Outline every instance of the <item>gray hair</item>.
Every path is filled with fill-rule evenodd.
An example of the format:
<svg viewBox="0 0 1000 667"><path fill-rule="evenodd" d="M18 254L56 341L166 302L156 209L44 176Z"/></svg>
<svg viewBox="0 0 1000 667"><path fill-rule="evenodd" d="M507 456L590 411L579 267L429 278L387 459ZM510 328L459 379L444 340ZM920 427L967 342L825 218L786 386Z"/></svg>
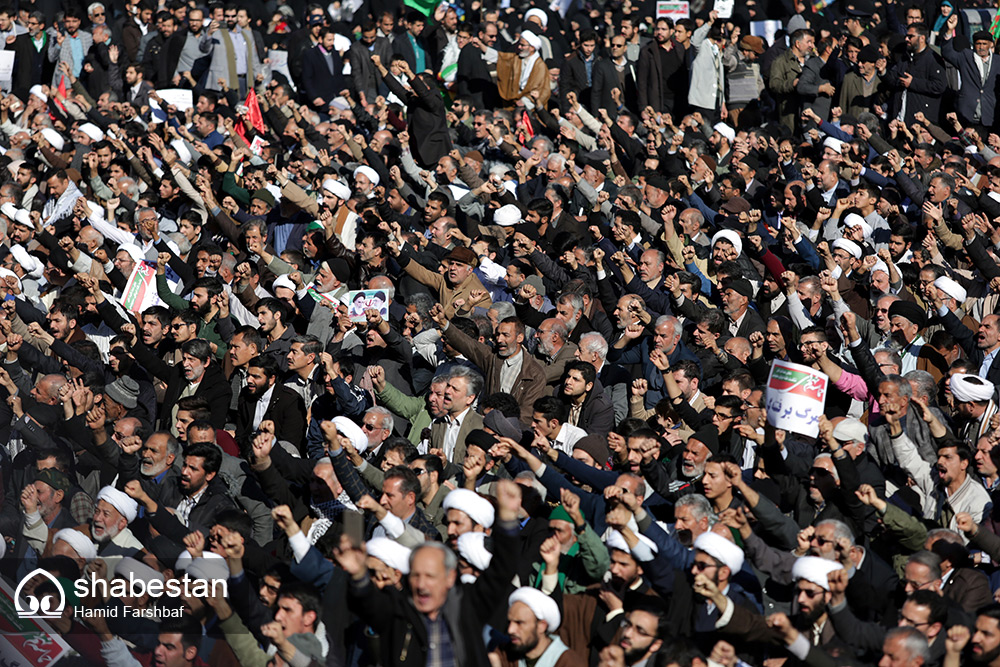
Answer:
<svg viewBox="0 0 1000 667"><path fill-rule="evenodd" d="M913 554L907 559L906 564L915 563L923 565L929 569L931 573L932 580L941 578L942 574L941 566L942 560L940 556L933 552L926 550L921 550Z"/></svg>
<svg viewBox="0 0 1000 667"><path fill-rule="evenodd" d="M480 395L483 389L484 383L484 379L482 375L468 367L459 365L452 368L448 380L461 377L466 379L467 385L467 392L466 396Z"/></svg>
<svg viewBox="0 0 1000 667"><path fill-rule="evenodd" d="M507 318L516 316L516 310L514 306L511 302L504 301L494 302L489 309L495 311L497 315L496 320L500 322Z"/></svg>
<svg viewBox="0 0 1000 667"><path fill-rule="evenodd" d="M671 323L673 330L673 336L678 337L682 335L683 331L683 325L679 319L669 315L661 315L655 322L654 328L657 328L666 323Z"/></svg>
<svg viewBox="0 0 1000 667"><path fill-rule="evenodd" d="M132 199L136 199L139 194L139 187L135 180L129 177L124 177L118 180L119 188L127 194Z"/></svg>
<svg viewBox="0 0 1000 667"><path fill-rule="evenodd" d="M799 286L806 288L810 296L816 295L821 290L821 284L819 278L815 276L809 276L802 278L799 282Z"/></svg>
<svg viewBox="0 0 1000 667"><path fill-rule="evenodd" d="M252 218L244 223L242 227L242 234L245 238L247 232L252 229L257 229L262 238L267 238L267 222L262 218Z"/></svg>
<svg viewBox="0 0 1000 667"><path fill-rule="evenodd" d="M875 350L873 356L881 354L887 355L887 363L894 365L898 368L901 368L902 359L898 352L890 348L883 347Z"/></svg>
<svg viewBox="0 0 1000 667"><path fill-rule="evenodd" d="M555 318L550 328L550 332L555 334L559 336L561 340L565 342L567 339L569 334L568 329L564 323L560 320L555 320Z"/></svg>
<svg viewBox="0 0 1000 667"><path fill-rule="evenodd" d="M557 300L557 303L564 304L568 304L574 308L574 313L582 312L584 305L583 297L578 294L570 292L560 295Z"/></svg>
<svg viewBox="0 0 1000 667"><path fill-rule="evenodd" d="M449 371L435 376L431 379L430 385L438 384L447 383L452 376L450 369Z"/></svg>
<svg viewBox="0 0 1000 667"><path fill-rule="evenodd" d="M930 657L929 647L927 638L914 627L908 626L901 626L890 629L886 634L885 639L886 643L897 639L901 640L902 647L906 652L911 660L920 658L925 665Z"/></svg>
<svg viewBox="0 0 1000 667"><path fill-rule="evenodd" d="M436 302L432 296L424 292L417 292L407 298L407 305L413 305L416 309L417 313L423 321L430 318L430 311Z"/></svg>
<svg viewBox="0 0 1000 667"><path fill-rule="evenodd" d="M547 153L552 153L555 148L554 144L551 140L544 136L536 136L534 140L531 143L532 146L538 142L542 142Z"/></svg>
<svg viewBox="0 0 1000 667"><path fill-rule="evenodd" d="M426 549L434 550L442 554L447 572L453 572L457 569L458 561L456 554L447 546L442 543L434 541L426 541L421 544L412 550L409 559L410 570L412 571L415 559L419 551Z"/></svg>
<svg viewBox="0 0 1000 667"><path fill-rule="evenodd" d="M390 411L384 407L380 406L375 406L367 410L365 414L373 414L377 415L381 418L379 423L380 428L392 430L394 425L394 418Z"/></svg>
<svg viewBox="0 0 1000 667"><path fill-rule="evenodd" d="M603 361L607 358L608 350L608 342L599 332L589 332L582 335L579 342L579 347L584 350L594 353L599 359Z"/></svg>
<svg viewBox="0 0 1000 667"><path fill-rule="evenodd" d="M938 528L928 531L925 542L943 540L948 543L958 544L964 546L964 540L958 533L953 530L946 528Z"/></svg>
<svg viewBox="0 0 1000 667"><path fill-rule="evenodd" d="M90 4L87 8L87 13L90 17L96 9L106 10L105 5L99 2L95 2Z"/></svg>
<svg viewBox="0 0 1000 667"><path fill-rule="evenodd" d="M230 272L234 272L237 264L236 258L231 254L225 251L222 255L222 260L219 268L227 268Z"/></svg>
<svg viewBox="0 0 1000 667"><path fill-rule="evenodd" d="M555 168L559 169L563 169L566 163L565 157L558 153L552 154L548 157L547 163L553 163Z"/></svg>
<svg viewBox="0 0 1000 667"><path fill-rule="evenodd" d="M937 385L933 377L929 372L920 370L914 370L904 375L911 385L911 394L915 396L926 397L930 402L937 395Z"/></svg>
<svg viewBox="0 0 1000 667"><path fill-rule="evenodd" d="M833 536L836 541L845 538L849 540L852 547L855 545L855 538L853 532L847 524L837 519L826 519L816 524L816 528L826 525L833 526ZM826 456L829 457L828 453Z"/></svg>
<svg viewBox="0 0 1000 667"><path fill-rule="evenodd" d="M898 389L900 396L908 398L912 397L912 389L909 381L900 375L890 374L881 379L880 382L892 382Z"/></svg>
<svg viewBox="0 0 1000 667"><path fill-rule="evenodd" d="M176 244L181 255L189 253L192 247L189 240L180 232L173 232L166 235ZM228 253L223 253L223 265L227 264L224 258L233 256ZM235 257L234 260L233 266L229 267L231 270L235 268Z"/></svg>
<svg viewBox="0 0 1000 667"><path fill-rule="evenodd" d="M693 516L697 521L707 517L710 525L715 523L717 518L712 508L710 501L704 496L700 494L687 494L678 499L675 504L675 509L682 507L689 507Z"/></svg>

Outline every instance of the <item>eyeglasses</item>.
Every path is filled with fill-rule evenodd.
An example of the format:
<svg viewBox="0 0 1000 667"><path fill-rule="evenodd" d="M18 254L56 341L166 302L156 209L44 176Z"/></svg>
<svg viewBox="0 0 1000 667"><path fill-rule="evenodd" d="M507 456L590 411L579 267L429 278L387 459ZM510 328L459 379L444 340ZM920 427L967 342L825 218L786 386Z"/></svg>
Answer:
<svg viewBox="0 0 1000 667"><path fill-rule="evenodd" d="M913 588L915 590L922 590L934 583L934 580L926 582L920 583L910 580L905 579L901 582L904 586L904 588L908 586Z"/></svg>
<svg viewBox="0 0 1000 667"><path fill-rule="evenodd" d="M650 638L655 637L655 633L651 633L632 623L628 619L623 619L620 624L620 628L623 630L633 629L637 634L643 637Z"/></svg>
<svg viewBox="0 0 1000 667"><path fill-rule="evenodd" d="M922 627L923 626L930 625L930 621L926 622L919 623L912 620L906 617L901 615L900 620L900 624L904 623L909 626L916 628Z"/></svg>
<svg viewBox="0 0 1000 667"><path fill-rule="evenodd" d="M800 595L805 594L808 598L812 599L823 594L825 591L821 590L817 591L805 589L797 589L797 596Z"/></svg>
<svg viewBox="0 0 1000 667"><path fill-rule="evenodd" d="M103 11L95 11L91 13L91 16L105 16L105 12Z"/></svg>
<svg viewBox="0 0 1000 667"><path fill-rule="evenodd" d="M814 542L821 547L830 544L834 543L834 540L828 539L818 535L814 535L811 540L811 542Z"/></svg>
<svg viewBox="0 0 1000 667"><path fill-rule="evenodd" d="M413 471L418 477L427 473L427 470L423 468L412 468Z"/></svg>
<svg viewBox="0 0 1000 667"><path fill-rule="evenodd" d="M375 424L367 423L363 423L362 426L363 430L369 431L373 431L377 429L378 428Z"/></svg>
<svg viewBox="0 0 1000 667"><path fill-rule="evenodd" d="M699 561L695 560L692 565L692 569L696 571L703 571L711 568L715 568L720 567L715 563L711 562Z"/></svg>

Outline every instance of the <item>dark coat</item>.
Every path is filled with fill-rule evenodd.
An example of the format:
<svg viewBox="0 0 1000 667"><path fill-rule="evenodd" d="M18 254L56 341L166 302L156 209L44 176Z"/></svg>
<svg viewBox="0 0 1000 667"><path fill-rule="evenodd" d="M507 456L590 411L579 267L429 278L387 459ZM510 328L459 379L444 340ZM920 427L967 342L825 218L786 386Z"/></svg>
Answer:
<svg viewBox="0 0 1000 667"><path fill-rule="evenodd" d="M467 667L488 667L489 663L484 645L482 628L496 610L506 605L511 581L515 571L519 549L517 532L493 527L494 555L490 565L473 584L455 583L440 613L447 625L457 664ZM361 582L351 582L348 593L349 606L379 635L381 662L386 667L426 665L427 661L427 631L424 618L413 605L408 593L392 589L377 590L367 577Z"/></svg>
<svg viewBox="0 0 1000 667"><path fill-rule="evenodd" d="M263 419L274 421L276 440L289 442L299 448L303 444L306 427L306 410L301 396L286 386L276 383ZM251 396L249 387L245 387L240 394L237 407L236 432L235 439L241 448L248 448L253 438L253 423L257 399Z"/></svg>
<svg viewBox="0 0 1000 667"><path fill-rule="evenodd" d="M209 483L203 495L192 509L186 527L173 513L166 511L168 507L176 507L176 503L169 505L158 499L158 511L152 515L147 515L151 526L161 534L178 543L182 543L185 536L191 532L198 530L207 535L219 512L237 507L228 494L225 484L216 476ZM179 475L170 482L174 489L163 489L167 496L184 497L178 486L180 479Z"/></svg>
<svg viewBox="0 0 1000 667"><path fill-rule="evenodd" d="M588 82L586 64L578 50L565 60L560 70L559 83L559 88L563 111L566 111L566 97L569 92L575 93L582 104L586 105L590 104L590 92L592 83ZM591 77L593 77L593 71L596 66L597 59L595 54L592 66Z"/></svg>
<svg viewBox="0 0 1000 667"><path fill-rule="evenodd" d="M969 49L958 51L954 49L953 40L948 39L942 46L941 54L945 61L957 68L961 76L962 85L959 89L955 107L962 122L971 125L976 114L977 103L981 103L981 114L979 124L989 127L993 125L995 114L997 76L1000 71L1000 59L993 55L985 81L982 80L976 60L977 56L973 50Z"/></svg>
<svg viewBox="0 0 1000 667"><path fill-rule="evenodd" d="M591 90L590 111L596 115L598 109L603 108L613 113L618 109L612 97L611 91L616 88L622 90L622 101L625 107L633 111L639 111L637 99L637 65L626 59L624 71L624 87L619 79L617 68L609 58L599 58L593 69L593 84Z"/></svg>
<svg viewBox="0 0 1000 667"><path fill-rule="evenodd" d="M158 421L158 428L167 431L171 430L171 412L188 382L183 373L182 365L169 366L144 344L139 343L131 350L138 363L167 384ZM210 422L215 429L225 428L227 414L232 397L232 387L224 376L220 367L213 362L205 370L203 378L194 394L207 400L211 411Z"/></svg>
<svg viewBox="0 0 1000 667"><path fill-rule="evenodd" d="M413 92L408 92L394 77L390 76L383 80L391 91L402 100L406 101L409 120L410 147L417 163L426 168L435 165L440 158L448 154L452 147L445 114L445 104L437 87L430 85L419 76L409 81Z"/></svg>
<svg viewBox="0 0 1000 667"><path fill-rule="evenodd" d="M348 82L342 73L342 58L334 51L334 72L331 72L324 55L318 45L305 51L302 57L303 81L304 93L308 104L313 105L313 100L320 98L327 105L344 90L348 88Z"/></svg>
<svg viewBox="0 0 1000 667"><path fill-rule="evenodd" d="M13 94L23 101L27 102L29 89L34 85L51 80L54 66L47 60L48 42L47 38L41 51L35 50L31 37L25 33L16 37L13 45L1 44L3 49L12 49L15 53L15 61L13 73L12 90Z"/></svg>
<svg viewBox="0 0 1000 667"><path fill-rule="evenodd" d="M687 99L687 87L673 89L663 86L664 76L675 78L679 75L686 77L684 53L675 43L669 52L661 48L654 40L640 49L636 78L638 107L640 111L651 105L656 112L673 112L675 96L679 91L681 99Z"/></svg>
<svg viewBox="0 0 1000 667"><path fill-rule="evenodd" d="M458 60L455 80L456 84L456 91L458 96L471 98L477 109L490 109L502 107L502 102L496 85L493 81L488 67L480 50L474 44L467 44L460 52ZM407 40L402 40L406 42L406 48L412 55L412 47Z"/></svg>
<svg viewBox="0 0 1000 667"><path fill-rule="evenodd" d="M921 53L898 63L891 69L886 79L888 86L894 90L889 117L896 118L902 108L903 92L906 92L905 122L909 125L915 122L914 115L921 111L931 123L939 123L941 99L948 87L944 60L929 47ZM904 88L898 78L904 74L909 74L913 77L909 88Z"/></svg>
<svg viewBox="0 0 1000 667"><path fill-rule="evenodd" d="M373 53L361 42L354 42L348 52L348 57L352 72L351 77L355 92L359 94L363 92L369 101L373 101L377 94L379 86L378 73L371 58L373 54L378 55L383 66L388 67L392 57L391 45L385 37L376 37ZM304 58L303 63L303 75L306 75ZM397 94L403 100L404 97Z"/></svg>

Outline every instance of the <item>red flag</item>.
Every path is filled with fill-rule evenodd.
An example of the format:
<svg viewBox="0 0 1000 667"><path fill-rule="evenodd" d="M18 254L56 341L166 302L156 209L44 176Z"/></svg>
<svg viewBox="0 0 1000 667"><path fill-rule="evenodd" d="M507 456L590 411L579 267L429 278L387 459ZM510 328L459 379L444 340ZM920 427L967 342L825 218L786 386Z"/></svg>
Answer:
<svg viewBox="0 0 1000 667"><path fill-rule="evenodd" d="M253 127L262 135L265 131L265 127L255 91L251 86L248 94L245 103L248 108L248 112L247 117Z"/></svg>
<svg viewBox="0 0 1000 667"><path fill-rule="evenodd" d="M67 91L65 81L65 77L64 75L60 77L60 81L58 86L58 90L59 96L54 99L57 105L66 113L66 109L64 105L60 100L60 98L65 99L67 98Z"/></svg>

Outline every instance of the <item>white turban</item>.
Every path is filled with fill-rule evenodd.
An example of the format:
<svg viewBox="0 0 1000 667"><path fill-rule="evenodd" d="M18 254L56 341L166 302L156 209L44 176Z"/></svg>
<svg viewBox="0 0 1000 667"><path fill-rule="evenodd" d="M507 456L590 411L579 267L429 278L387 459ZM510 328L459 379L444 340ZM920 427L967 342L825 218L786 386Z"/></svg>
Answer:
<svg viewBox="0 0 1000 667"><path fill-rule="evenodd" d="M16 218L16 215L19 209L13 203L7 202L0 206L0 212L6 217L13 222Z"/></svg>
<svg viewBox="0 0 1000 667"><path fill-rule="evenodd" d="M693 545L695 549L703 552L729 567L732 576L742 569L745 557L743 550L732 542L721 535L711 532L705 532L696 539Z"/></svg>
<svg viewBox="0 0 1000 667"><path fill-rule="evenodd" d="M92 540L82 533L72 528L66 528L57 532L53 539L53 544L60 540L65 542L76 551L80 557L89 562L97 557L97 549Z"/></svg>
<svg viewBox="0 0 1000 667"><path fill-rule="evenodd" d="M366 542L366 548L368 555L373 557L405 575L409 573L409 561L411 549L400 544L394 540L384 537L374 537Z"/></svg>
<svg viewBox="0 0 1000 667"><path fill-rule="evenodd" d="M335 425L339 433L349 438L353 446L359 454L365 452L369 445L367 436L360 426L347 417L339 416L331 420Z"/></svg>
<svg viewBox="0 0 1000 667"><path fill-rule="evenodd" d="M827 591L830 591L828 575L832 572L843 569L842 563L813 556L805 556L797 559L793 565L792 574L793 581L805 580L815 584Z"/></svg>
<svg viewBox="0 0 1000 667"><path fill-rule="evenodd" d="M284 274L282 274L273 282L272 286L272 290L276 290L277 288L282 287L295 291L298 291L298 289L288 276Z"/></svg>
<svg viewBox="0 0 1000 667"><path fill-rule="evenodd" d="M994 385L978 376L971 374L957 374L950 377L950 389L956 401L963 402L984 402L992 399L994 392Z"/></svg>
<svg viewBox="0 0 1000 667"><path fill-rule="evenodd" d="M739 254L742 254L743 244L739 234L733 230L722 230L715 234L712 239L711 244L712 248L721 240L726 240L732 244Z"/></svg>
<svg viewBox="0 0 1000 667"><path fill-rule="evenodd" d="M141 262L144 258L144 252L138 245L131 243L124 244L121 244L116 251L124 251L131 257L134 262Z"/></svg>
<svg viewBox="0 0 1000 667"><path fill-rule="evenodd" d="M44 267L40 260L36 258L21 246L18 243L10 247L11 253L15 260L24 270L27 277L37 279L41 277L44 269Z"/></svg>
<svg viewBox="0 0 1000 667"><path fill-rule="evenodd" d="M77 129L82 133L86 135L94 141L97 142L105 138L102 130L92 123L85 123Z"/></svg>
<svg viewBox="0 0 1000 667"><path fill-rule="evenodd" d="M844 142L833 137L827 137L823 142L824 146L829 148L840 155L843 151L843 146Z"/></svg>
<svg viewBox="0 0 1000 667"><path fill-rule="evenodd" d="M946 276L941 276L934 281L934 286L942 291L948 296L956 300L961 307L967 297L967 290L957 282L951 278Z"/></svg>
<svg viewBox="0 0 1000 667"><path fill-rule="evenodd" d="M205 580L209 582L216 581L224 581L228 579L230 575L230 571L227 563L224 557L213 552L205 551L202 557L193 559L187 566L186 572L189 577L196 580ZM190 553L186 551L183 553Z"/></svg>
<svg viewBox="0 0 1000 667"><path fill-rule="evenodd" d="M55 130L51 128L45 128L41 130L42 135L49 144L57 151L62 151L65 145L65 141L61 135Z"/></svg>
<svg viewBox="0 0 1000 667"><path fill-rule="evenodd" d="M379 186L380 178L377 172L369 166L363 165L355 169L354 174L355 178L359 174L365 175L374 186Z"/></svg>
<svg viewBox="0 0 1000 667"><path fill-rule="evenodd" d="M713 126L714 130L731 142L735 139L736 133L734 129L725 123L720 122Z"/></svg>
<svg viewBox="0 0 1000 667"><path fill-rule="evenodd" d="M459 536L457 540L457 550L460 557L477 570L481 572L486 570L490 565L492 558L492 554L485 548L485 533L473 532L468 532Z"/></svg>
<svg viewBox="0 0 1000 667"><path fill-rule="evenodd" d="M114 569L114 574L125 579L139 580L148 584L153 581L165 582L164 575L142 562L130 557L123 557L116 565Z"/></svg>
<svg viewBox="0 0 1000 667"><path fill-rule="evenodd" d="M322 184L322 190L328 192L338 198L345 201L351 198L351 190L346 184L334 179L325 179Z"/></svg>
<svg viewBox="0 0 1000 667"><path fill-rule="evenodd" d="M541 49L542 43L540 38L530 31L523 31L521 34L521 38L528 44L537 50Z"/></svg>
<svg viewBox="0 0 1000 667"><path fill-rule="evenodd" d="M548 626L548 633L554 633L559 628L561 617L557 603L551 598L537 589L526 587L517 588L509 597L508 602L509 607L518 602L525 604L532 612L536 619L546 621Z"/></svg>
<svg viewBox="0 0 1000 667"><path fill-rule="evenodd" d="M107 502L111 505L130 523L137 517L138 505L135 500L123 492L111 486L106 486L99 491L97 498L98 501L103 500Z"/></svg>
<svg viewBox="0 0 1000 667"><path fill-rule="evenodd" d="M497 225L505 227L512 226L518 224L522 218L520 210L515 204L508 204L499 208L494 214L494 221Z"/></svg>
<svg viewBox="0 0 1000 667"><path fill-rule="evenodd" d="M860 260L862 256L863 252L860 246L854 242L846 239L841 238L836 240L831 244L834 249L841 249L853 256L855 259Z"/></svg>
<svg viewBox="0 0 1000 667"><path fill-rule="evenodd" d="M17 286L18 290L23 290L22 284L20 278L12 271L6 268L0 267L0 279L9 277L13 277L16 281Z"/></svg>
<svg viewBox="0 0 1000 667"><path fill-rule="evenodd" d="M639 533L634 533L639 542L635 548L630 547L621 532L615 529L609 529L604 537L604 541L608 550L616 549L630 554L638 560L645 562L652 559L658 551L657 546L647 537Z"/></svg>
<svg viewBox="0 0 1000 667"><path fill-rule="evenodd" d="M25 209L19 209L16 214L14 222L21 225L26 227L33 228L34 224L31 218L29 211Z"/></svg>
<svg viewBox="0 0 1000 667"><path fill-rule="evenodd" d="M468 515L473 522L487 529L492 527L495 516L495 511L491 502L470 489L454 489L444 499L442 507L445 511L453 509L463 512Z"/></svg>
<svg viewBox="0 0 1000 667"><path fill-rule="evenodd" d="M42 86L36 84L29 89L29 93L34 95L40 99L43 103L47 103L48 98L44 91Z"/></svg>
<svg viewBox="0 0 1000 667"><path fill-rule="evenodd" d="M859 225L863 230L865 239L870 238L873 231L871 225L866 222L860 215L853 213L846 215L844 222L847 227L852 228Z"/></svg>
<svg viewBox="0 0 1000 667"><path fill-rule="evenodd" d="M547 27L548 17L545 12L537 8L532 8L527 11L524 16L524 22L527 23L530 19L534 17L539 19L541 24L543 28Z"/></svg>

